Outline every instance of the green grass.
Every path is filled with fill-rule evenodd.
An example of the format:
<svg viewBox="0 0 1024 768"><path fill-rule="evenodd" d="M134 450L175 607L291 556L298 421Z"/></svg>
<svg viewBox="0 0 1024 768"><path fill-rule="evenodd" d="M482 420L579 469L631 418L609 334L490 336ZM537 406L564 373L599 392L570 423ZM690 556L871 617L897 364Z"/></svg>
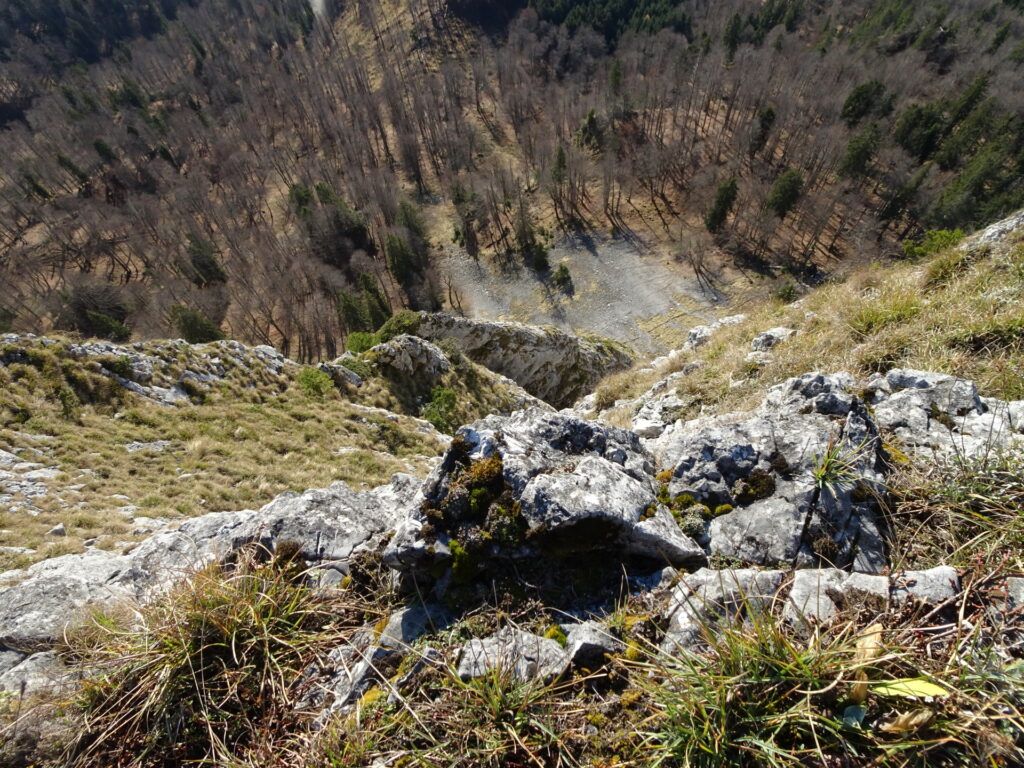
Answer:
<svg viewBox="0 0 1024 768"><path fill-rule="evenodd" d="M927 659L905 639L907 633L876 624L859 631L848 617L803 637L768 614L758 613L746 621L708 632L708 649L698 653L681 653L671 660L658 655L642 664L647 673L637 680L655 706L644 741L653 765L711 767L726 766L775 767L817 765L886 766L982 765L997 752L1010 761L1024 757L1024 724L1012 686L1019 684L1018 673L1002 664L986 668L997 656L991 649L982 657L972 657L974 639L931 646L943 658ZM916 700L900 693L922 690L933 698Z"/></svg>

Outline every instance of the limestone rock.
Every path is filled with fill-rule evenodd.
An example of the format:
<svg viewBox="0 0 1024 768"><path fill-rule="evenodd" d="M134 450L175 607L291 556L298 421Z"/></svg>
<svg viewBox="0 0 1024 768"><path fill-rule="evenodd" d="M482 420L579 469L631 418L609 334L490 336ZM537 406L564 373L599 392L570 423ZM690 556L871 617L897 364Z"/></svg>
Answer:
<svg viewBox="0 0 1024 768"><path fill-rule="evenodd" d="M848 572L836 569L810 569L796 571L785 611L786 617L792 621L825 621L836 615L840 610L866 604L878 610L884 610L889 602L890 586L888 577Z"/></svg>
<svg viewBox="0 0 1024 768"><path fill-rule="evenodd" d="M12 650L0 650L0 677L21 663L27 656L25 653Z"/></svg>
<svg viewBox="0 0 1024 768"><path fill-rule="evenodd" d="M872 381L875 404L874 418L880 427L892 433L909 452L927 456L954 457L984 455L990 452L1024 444L1021 422L1017 405L979 396L973 383L950 375L896 368L886 374L884 382Z"/></svg>
<svg viewBox="0 0 1024 768"><path fill-rule="evenodd" d="M336 386L341 386L350 385L357 388L362 386L364 380L355 372L343 364L344 356L331 363L324 362L318 366L320 370L328 374L334 382Z"/></svg>
<svg viewBox="0 0 1024 768"><path fill-rule="evenodd" d="M344 645L331 652L323 663L306 671L304 685L306 692L300 703L300 709L322 708L320 714L315 717L315 725L322 727L332 715L351 710L361 697L376 684L386 679L401 659L401 654L393 649L365 643L365 638L357 638L352 643Z"/></svg>
<svg viewBox="0 0 1024 768"><path fill-rule="evenodd" d="M994 243L1003 241L1007 236L1024 227L1024 210L1017 212L1006 218L989 226L973 237L965 247L974 242L981 243Z"/></svg>
<svg viewBox="0 0 1024 768"><path fill-rule="evenodd" d="M397 611L390 617L377 642L384 647L406 648L425 633L442 630L452 623L453 618L449 612L439 605L429 604L411 606Z"/></svg>
<svg viewBox="0 0 1024 768"><path fill-rule="evenodd" d="M710 513L726 504L728 511L712 519L709 529L710 552L748 565L809 567L825 560L826 564L877 571L885 566L884 544L878 532L871 502L860 498L883 481L881 442L866 407L852 391L856 381L848 374L825 375L812 373L789 380L769 390L762 405L755 412L704 417L671 425L657 438L644 441L660 465L669 468L668 489L671 499L690 497ZM827 460L837 469L818 476Z"/></svg>
<svg viewBox="0 0 1024 768"><path fill-rule="evenodd" d="M625 648L625 644L613 634L609 628L596 621L587 621L572 626L567 633L565 650L568 657L574 666L585 669L595 670L605 665L609 658L620 654Z"/></svg>
<svg viewBox="0 0 1024 768"><path fill-rule="evenodd" d="M746 320L746 315L740 314L719 319L707 325L700 325L690 329L684 350L691 350L702 346L707 343L718 329L724 326L737 324Z"/></svg>
<svg viewBox="0 0 1024 768"><path fill-rule="evenodd" d="M669 624L663 644L665 650L674 651L680 648L691 649L702 645L706 633L713 633L720 624L741 621L754 612L766 610L782 585L784 571L744 569L716 570L703 568L694 573L683 576L673 591L666 615Z"/></svg>
<svg viewBox="0 0 1024 768"><path fill-rule="evenodd" d="M901 603L909 599L914 599L926 605L933 606L955 597L959 591L960 584L958 575L955 568L948 566L937 566L928 570L906 571L893 575L891 597L894 603Z"/></svg>
<svg viewBox="0 0 1024 768"><path fill-rule="evenodd" d="M479 321L443 314L423 313L416 334L431 341L452 338L470 359L513 380L531 394L558 408L569 407L578 399L591 391L600 379L613 372L628 367L632 362L632 358L615 343L584 339L549 327L537 327L508 322Z"/></svg>
<svg viewBox="0 0 1024 768"><path fill-rule="evenodd" d="M378 366L390 377L407 377L418 382L422 382L429 386L451 369L451 363L442 350L434 344L419 337L402 334L386 342L374 346L370 351Z"/></svg>
<svg viewBox="0 0 1024 768"><path fill-rule="evenodd" d="M798 332L793 329L782 327L777 327L760 333L752 340L751 347L752 351L757 352L767 352L778 344L787 340Z"/></svg>
<svg viewBox="0 0 1024 768"><path fill-rule="evenodd" d="M97 550L45 560L24 570L0 575L0 644L22 652L52 648L69 622L79 620L86 610L147 599L156 591L211 563L224 560L245 545L258 544L272 552L283 541L298 543L301 557L312 563L329 564L343 561L359 548L369 546L391 527L418 490L419 479L406 475L396 475L390 484L367 492L355 492L343 483L301 494L285 493L258 511L214 513L182 522L176 530L163 529L148 538L127 556Z"/></svg>
<svg viewBox="0 0 1024 768"><path fill-rule="evenodd" d="M474 639L465 644L461 650L457 674L461 680L475 679L496 670L509 674L522 682L537 679L547 681L559 676L565 671L568 660L566 652L556 641L530 634L507 626L491 637L484 639Z"/></svg>
<svg viewBox="0 0 1024 768"><path fill-rule="evenodd" d="M127 599L131 596L128 589L116 581L128 568L129 560L125 557L98 550L91 550L79 555L67 555L39 562L22 571L10 572L0 577L0 645L23 652L43 650L53 646L62 636L65 625L92 607Z"/></svg>
<svg viewBox="0 0 1024 768"><path fill-rule="evenodd" d="M806 515L796 506L782 499L773 498L757 502L745 508L736 510L713 520L710 527L711 553L746 563L769 566L795 564L802 540L803 528Z"/></svg>
<svg viewBox="0 0 1024 768"><path fill-rule="evenodd" d="M662 564L684 565L701 562L705 555L699 546L680 531L666 510L656 508L651 459L635 434L596 422L587 422L565 414L530 409L507 416L491 416L461 429L438 467L425 482L417 504L398 529L384 553L384 562L404 574L423 574L450 557L446 536L440 534L429 540L425 533L436 527L425 510L446 508L462 510L453 525L471 525L468 494L459 480L473 463L497 457L501 460L501 480L510 495L506 507L517 507L527 530L524 540L496 550L491 557L518 559L531 557L550 543L563 552L600 553L656 558Z"/></svg>
<svg viewBox="0 0 1024 768"><path fill-rule="evenodd" d="M23 691L25 695L38 694L60 689L69 684L76 678L76 674L62 663L55 652L45 651L30 655L11 669L0 675L0 691L21 695Z"/></svg>

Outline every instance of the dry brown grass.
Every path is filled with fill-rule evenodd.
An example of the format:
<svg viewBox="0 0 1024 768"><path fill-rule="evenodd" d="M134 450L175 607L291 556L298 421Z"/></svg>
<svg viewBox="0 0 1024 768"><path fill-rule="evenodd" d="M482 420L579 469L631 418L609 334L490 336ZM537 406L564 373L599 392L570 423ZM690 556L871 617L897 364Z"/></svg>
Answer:
<svg viewBox="0 0 1024 768"><path fill-rule="evenodd" d="M0 554L0 570L59 554L80 551L88 539L103 548L117 548L146 536L145 526L133 525L133 517L177 519L225 509L258 508L283 491L322 487L341 479L357 488L384 484L394 472L425 473L430 458L440 454L441 444L418 420L403 415L392 421L334 388L322 398L305 393L295 382L296 370L249 391L230 384L210 392L203 404L167 408L127 394L118 402L83 405L69 418L54 397L52 383L44 376L27 376L10 383L10 370L1 369L10 384L0 394L0 448L20 451L23 458L63 470L61 477L46 481L50 493L35 500L14 496L13 503L28 502L31 512L4 506L0 512L0 546L35 548L35 555ZM164 451L144 450L130 454L124 446L134 441L147 443L160 440L171 443ZM48 537L45 532L62 522L68 530L67 538ZM368 398L379 397L389 406L391 399L380 392L366 392ZM39 440L38 434L56 439Z"/></svg>
<svg viewBox="0 0 1024 768"><path fill-rule="evenodd" d="M822 286L794 304L768 302L750 312L745 322L719 329L707 345L684 354L656 371L644 371L642 366L608 378L598 386L598 400L606 409L619 399L636 397L664 376L698 360L703 365L680 382L677 394L691 406L686 416L698 415L703 405L727 412L756 406L767 387L808 371L848 371L860 375L902 367L949 373L975 381L982 394L1009 400L1024 398L1024 244L1012 243L974 252L971 258L963 259L948 251L921 262L877 265L846 280ZM760 366L747 361L751 341L760 331L779 326L797 329L801 333L775 348L768 362ZM620 423L631 416L620 408L606 415Z"/></svg>

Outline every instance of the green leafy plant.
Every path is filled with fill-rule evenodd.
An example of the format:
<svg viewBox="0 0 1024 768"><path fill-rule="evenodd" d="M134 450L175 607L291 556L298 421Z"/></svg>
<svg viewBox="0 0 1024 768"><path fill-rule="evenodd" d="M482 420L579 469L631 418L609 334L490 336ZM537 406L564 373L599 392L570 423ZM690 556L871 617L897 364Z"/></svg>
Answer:
<svg viewBox="0 0 1024 768"><path fill-rule="evenodd" d="M965 236L964 230L956 229L954 230L928 230L919 240L910 240L904 241L903 248L904 257L910 259L917 259L929 256L957 245Z"/></svg>
<svg viewBox="0 0 1024 768"><path fill-rule="evenodd" d="M431 400L422 409L421 416L432 424L440 431L452 434L458 425L454 422L457 408L458 394L453 390L446 387L435 387L431 393Z"/></svg>
<svg viewBox="0 0 1024 768"><path fill-rule="evenodd" d="M381 341L378 335L372 333L357 331L349 334L346 339L346 347L348 351L356 354L360 354L377 345Z"/></svg>
<svg viewBox="0 0 1024 768"><path fill-rule="evenodd" d="M332 390L334 386L333 381L327 373L315 367L305 367L299 372L297 380L300 387L307 396L322 398Z"/></svg>

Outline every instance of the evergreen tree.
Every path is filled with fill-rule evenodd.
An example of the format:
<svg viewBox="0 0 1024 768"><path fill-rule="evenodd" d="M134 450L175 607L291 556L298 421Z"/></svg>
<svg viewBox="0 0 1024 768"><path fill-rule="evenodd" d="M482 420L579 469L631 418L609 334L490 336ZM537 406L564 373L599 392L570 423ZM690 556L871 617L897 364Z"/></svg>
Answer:
<svg viewBox="0 0 1024 768"><path fill-rule="evenodd" d="M878 113L883 109L886 86L876 79L856 86L850 93L845 101L841 110L841 117L849 127L853 127L869 114Z"/></svg>
<svg viewBox="0 0 1024 768"><path fill-rule="evenodd" d="M728 21L723 36L723 41L725 45L727 54L726 60L729 65L734 61L735 54L742 40L743 21L739 14L735 13Z"/></svg>
<svg viewBox="0 0 1024 768"><path fill-rule="evenodd" d="M731 177L718 186L715 198L711 208L705 216L705 224L708 231L712 233L718 233L724 225L735 203L738 191L737 181L735 177Z"/></svg>
<svg viewBox="0 0 1024 768"><path fill-rule="evenodd" d="M771 130L774 125L776 118L776 111L770 106L759 109L758 116L758 128L751 142L750 151L750 156L753 157L764 148Z"/></svg>
<svg viewBox="0 0 1024 768"><path fill-rule="evenodd" d="M882 134L877 124L872 123L868 128L852 137L849 142L844 156L839 165L838 172L841 177L852 178L866 174L869 166L881 142Z"/></svg>
<svg viewBox="0 0 1024 768"><path fill-rule="evenodd" d="M357 282L361 290L363 300L366 310L366 314L369 324L368 330L374 330L383 325L392 314L390 306L374 276L365 272L358 274Z"/></svg>
<svg viewBox="0 0 1024 768"><path fill-rule="evenodd" d="M798 169L788 169L777 179L769 193L766 204L780 219L784 219L796 204L803 192L804 178Z"/></svg>

